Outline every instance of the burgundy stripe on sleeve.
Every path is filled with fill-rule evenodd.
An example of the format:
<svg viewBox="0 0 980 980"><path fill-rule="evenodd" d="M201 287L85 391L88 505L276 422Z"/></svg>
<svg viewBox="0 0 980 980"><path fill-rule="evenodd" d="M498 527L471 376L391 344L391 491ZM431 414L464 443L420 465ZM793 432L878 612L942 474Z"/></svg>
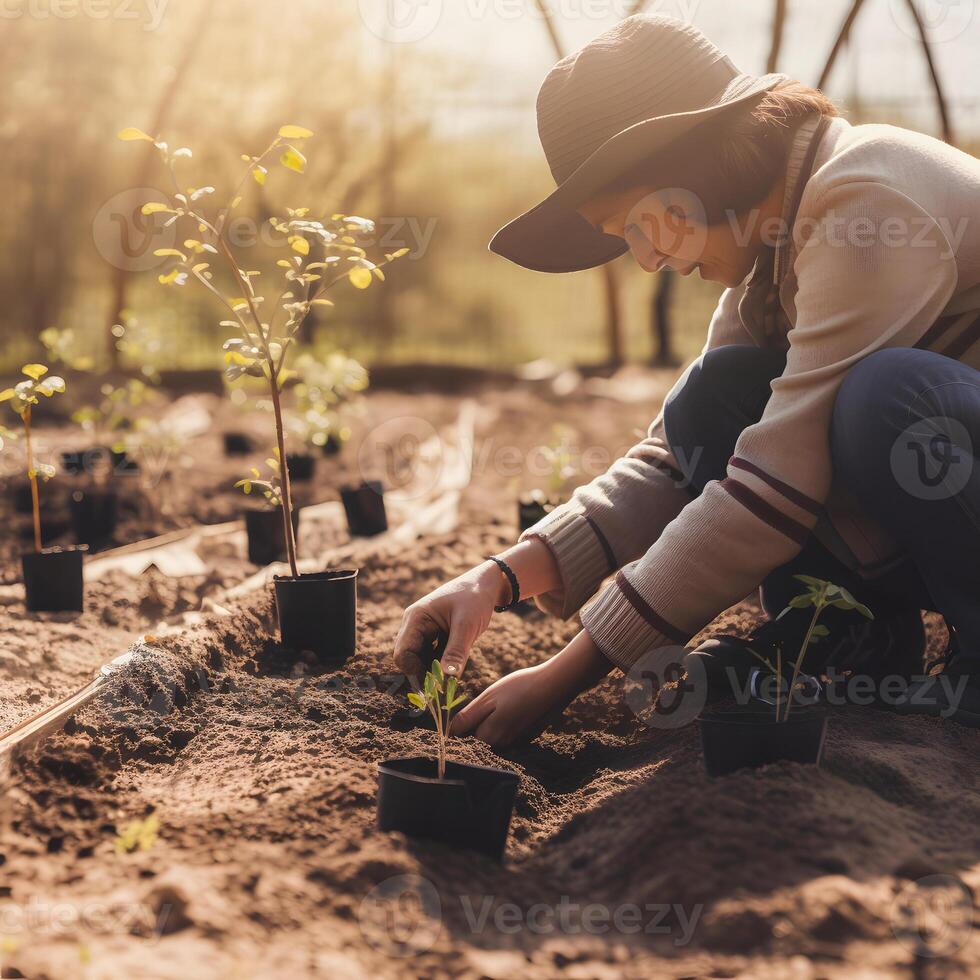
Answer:
<svg viewBox="0 0 980 980"><path fill-rule="evenodd" d="M953 327L960 317L960 315L948 315L937 320L926 332L920 339L916 345L917 349L930 349L935 342L944 334Z"/></svg>
<svg viewBox="0 0 980 980"><path fill-rule="evenodd" d="M980 338L980 315L948 346L948 347L940 352L944 355L957 360L965 354Z"/></svg>
<svg viewBox="0 0 980 980"><path fill-rule="evenodd" d="M731 477L720 482L721 487L732 497L757 517L771 527L797 543L801 546L805 544L810 533L806 527L779 511L744 485Z"/></svg>
<svg viewBox="0 0 980 980"><path fill-rule="evenodd" d="M629 582L621 570L617 575L615 580L616 584L626 598L640 616L645 620L647 624L660 633L679 644L686 643L690 636L673 626L657 614Z"/></svg>
<svg viewBox="0 0 980 980"><path fill-rule="evenodd" d="M769 474L749 461L739 457L734 456L729 460L729 465L750 473L757 477L792 503L818 517L822 511L821 505L816 501L775 477Z"/></svg>
<svg viewBox="0 0 980 980"><path fill-rule="evenodd" d="M610 572L618 568L619 564L608 540L597 524L595 520L587 515L583 515L585 520L595 535L601 547L608 562Z"/></svg>

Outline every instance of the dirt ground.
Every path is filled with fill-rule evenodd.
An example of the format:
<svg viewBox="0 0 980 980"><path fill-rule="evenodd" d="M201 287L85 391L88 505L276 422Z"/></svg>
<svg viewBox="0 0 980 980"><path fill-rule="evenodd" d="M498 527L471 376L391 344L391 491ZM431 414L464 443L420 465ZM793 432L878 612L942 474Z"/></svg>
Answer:
<svg viewBox="0 0 980 980"><path fill-rule="evenodd" d="M853 707L834 711L821 769L784 764L712 781L703 773L697 725L663 730L643 724L630 709L621 678L611 677L533 742L499 754L471 738L453 741L453 759L515 769L522 780L504 865L375 828L376 765L386 757L432 753L434 736L403 722L405 683L390 665L391 644L404 605L515 538L515 493L538 482L534 448L547 442L556 422L571 426L591 468L626 448L649 419L670 378L645 375L632 402L616 404L569 378L558 396L542 384L478 392L473 473L456 531L427 537L407 551L393 544L363 564L359 582L359 650L343 670L329 673L275 648L272 598L263 588L180 634L153 636L163 621L197 608L252 573L237 543L217 542L203 552L208 574L176 579L152 570L136 578L115 571L89 585L87 611L79 616L27 617L17 596L0 605L0 723L4 729L84 685L96 669L148 635L131 666L68 726L20 758L4 789L0 846L0 960L3 977L65 978L438 977L493 978L871 977L964 978L980 975L974 894L980 887L980 732ZM472 696L501 674L554 654L577 628L533 613L498 615L471 660L464 687ZM343 456L322 462L306 502L334 498L336 484L358 472L359 447L384 420L421 419L440 429L460 413L458 396L377 392L367 416ZM209 522L234 518L242 503L228 488L243 466L221 458L219 432L234 422L218 413L207 432L184 447L183 491L196 490L186 516ZM159 822L156 839L148 848L119 854L119 834L149 816ZM180 519L133 512L119 539L173 527ZM749 600L714 626L748 630L757 613ZM306 537L307 555L343 542L330 529ZM3 550L3 582L17 580L11 533ZM931 650L940 649L943 630L929 621Z"/></svg>

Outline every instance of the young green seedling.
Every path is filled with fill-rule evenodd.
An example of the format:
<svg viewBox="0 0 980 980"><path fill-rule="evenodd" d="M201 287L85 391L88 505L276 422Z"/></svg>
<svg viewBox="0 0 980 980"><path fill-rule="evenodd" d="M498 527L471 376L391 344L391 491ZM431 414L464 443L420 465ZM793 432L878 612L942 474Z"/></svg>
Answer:
<svg viewBox="0 0 980 980"><path fill-rule="evenodd" d="M27 462L27 474L31 487L35 551L40 552L42 548L38 484L38 477L46 481L55 475L55 468L49 464L40 464L34 458L31 426L33 407L39 403L41 397L49 398L66 390L66 383L61 377L49 375L46 365L34 363L23 366L22 372L26 378L14 387L0 392L0 402L10 401L12 410L21 418L25 430Z"/></svg>
<svg viewBox="0 0 980 980"><path fill-rule="evenodd" d="M434 660L430 671L426 673L421 692L410 692L407 697L410 703L416 708L429 711L436 724L438 758L437 767L438 776L440 780L445 778L446 748L452 712L455 708L466 700L466 695L457 694L458 682L456 677L446 677L438 660Z"/></svg>
<svg viewBox="0 0 980 980"><path fill-rule="evenodd" d="M781 710L780 694L783 680L782 648L777 646L777 662L774 668L770 661L753 652L754 656L766 665L776 676L776 721L785 721L789 719L793 702L793 693L800 674L802 665L811 643L816 639L828 637L828 628L818 622L825 609L831 607L847 610L854 610L869 619L875 618L870 609L855 599L848 590L825 580L805 575L795 575L794 578L806 585L805 591L791 599L788 605L776 619L780 619L794 609L813 608L813 613L799 652L793 666L792 675L788 689L785 709Z"/></svg>
<svg viewBox="0 0 980 980"><path fill-rule="evenodd" d="M334 351L323 359L305 352L296 359L295 368L298 379L294 389L296 404L294 431L307 446L324 447L332 436L342 443L349 435L349 429L342 420L342 414L351 412L356 406L357 397L368 387L368 372L359 362L340 351Z"/></svg>
<svg viewBox="0 0 980 980"><path fill-rule="evenodd" d="M238 481L234 485L236 489L240 489L247 495L251 495L255 492L261 493L270 507L280 507L282 503L281 486L281 467L279 458L277 449L274 456L265 460L266 467L270 470L270 479L262 479L262 474L259 468L251 467L251 476Z"/></svg>
<svg viewBox="0 0 980 980"><path fill-rule="evenodd" d="M211 293L231 315L220 323L234 333L224 344L227 379L233 381L243 377L265 378L269 388L275 419L278 455L281 465L279 490L287 555L293 577L299 577L292 517L292 503L281 396L284 386L295 374L285 367L286 358L308 316L317 306L333 306L323 293L344 280L358 289L367 289L375 280L384 281L383 266L408 253L408 248L384 255L384 262L372 262L358 240L374 234L374 223L360 217L335 214L323 220L312 220L309 207L287 208L285 217L272 217L269 222L290 257L277 260L284 281L273 304L268 304L255 285L261 271L243 267L227 239L228 219L242 200L242 190L250 178L260 185L266 185L272 156L286 169L302 175L307 159L296 145L314 134L303 126L284 125L266 149L257 156L244 155L245 168L228 205L214 214L206 212L206 201L216 190L210 185L191 187L181 184L176 171L194 156L186 146L172 151L166 142L133 127L118 133L123 141L149 141L158 149L173 182L174 192L171 202L150 201L142 206L143 215L165 217L165 226L184 225L189 230L181 248L159 248L154 254L172 260L170 270L157 276L161 284L181 287L192 279ZM231 288L223 291L215 284L211 261L219 259L227 265L231 275Z"/></svg>

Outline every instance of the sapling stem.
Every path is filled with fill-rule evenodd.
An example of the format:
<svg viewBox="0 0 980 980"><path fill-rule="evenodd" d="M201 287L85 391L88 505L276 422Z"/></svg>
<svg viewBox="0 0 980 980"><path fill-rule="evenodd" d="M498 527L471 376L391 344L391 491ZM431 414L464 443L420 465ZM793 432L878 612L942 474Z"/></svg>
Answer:
<svg viewBox="0 0 980 980"><path fill-rule="evenodd" d="M292 509L291 486L285 447L285 436L278 377L278 373L270 356L269 360L270 372L270 391L273 405L277 435L277 441L279 454L280 502L283 518L287 554L292 576L297 579L299 575L297 562L296 543L292 520Z"/></svg>
<svg viewBox="0 0 980 980"><path fill-rule="evenodd" d="M435 722L437 739L437 775L440 780L445 778L447 754L447 742L452 711L457 706L467 699L465 695L457 695L458 681L454 676L447 680L437 659L432 664L431 670L427 672L420 692L409 692L408 701L416 708L428 710Z"/></svg>
<svg viewBox="0 0 980 980"><path fill-rule="evenodd" d="M42 552L42 543L40 519L39 494L37 480L37 473L34 463L32 443L31 416L31 409L29 405L23 415L26 440L26 449L28 464L28 476L31 488L34 537L35 552Z"/></svg>
<svg viewBox="0 0 980 980"><path fill-rule="evenodd" d="M784 720L788 720L790 715L793 701L793 692L801 669L802 663L810 644L813 633L822 612L825 607L829 584L825 582L821 587L820 591L814 602L814 610L798 656L794 664L792 677L788 691L786 709L784 715ZM779 716L777 707L777 721Z"/></svg>

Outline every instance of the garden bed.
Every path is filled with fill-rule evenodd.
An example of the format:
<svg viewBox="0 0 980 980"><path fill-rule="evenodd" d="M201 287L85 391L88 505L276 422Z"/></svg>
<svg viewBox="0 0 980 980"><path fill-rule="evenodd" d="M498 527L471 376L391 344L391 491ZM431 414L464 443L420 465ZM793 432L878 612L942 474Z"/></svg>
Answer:
<svg viewBox="0 0 980 980"><path fill-rule="evenodd" d="M615 677L576 703L559 724L530 744L499 754L472 738L451 742L452 759L517 770L521 783L505 865L375 829L376 766L383 758L434 752L434 736L400 721L406 688L390 666L391 643L405 604L514 538L512 476L480 461L480 446L540 446L556 421L576 427L584 443L621 452L650 411L636 404L598 413L587 398L555 399L522 388L488 392L480 399L475 472L459 530L427 538L406 552L383 548L361 570L359 592L360 649L341 671L322 674L314 663L281 654L275 647L272 598L264 588L180 635L152 637L155 623L199 606L252 572L238 547L220 546L207 576L174 580L152 570L135 579L115 571L91 584L84 615L26 619L16 602L0 608L3 729L83 685L96 668L151 634L117 684L19 761L4 795L1 963L29 977L442 976L486 977L881 976L965 977L977 974L978 938L943 960L915 956L907 936L896 937L896 896L925 876L948 873L980 889L976 834L980 811L976 792L980 732L852 708L835 713L821 770L784 764L711 782L703 772L696 726L670 731L649 730L631 714ZM498 616L478 646L464 679L468 693L558 650L577 628L534 613ZM460 409L456 398L385 393L371 400L374 421L412 416L448 422ZM239 499L222 495L236 463L197 467L215 490L196 519L232 518ZM158 839L149 849L117 854L119 832L152 814L159 822ZM746 630L757 612L750 602L725 615L723 625ZM942 633L930 622L932 653L942 646ZM339 479L355 454L331 462ZM192 452L215 458L208 436Z"/></svg>

